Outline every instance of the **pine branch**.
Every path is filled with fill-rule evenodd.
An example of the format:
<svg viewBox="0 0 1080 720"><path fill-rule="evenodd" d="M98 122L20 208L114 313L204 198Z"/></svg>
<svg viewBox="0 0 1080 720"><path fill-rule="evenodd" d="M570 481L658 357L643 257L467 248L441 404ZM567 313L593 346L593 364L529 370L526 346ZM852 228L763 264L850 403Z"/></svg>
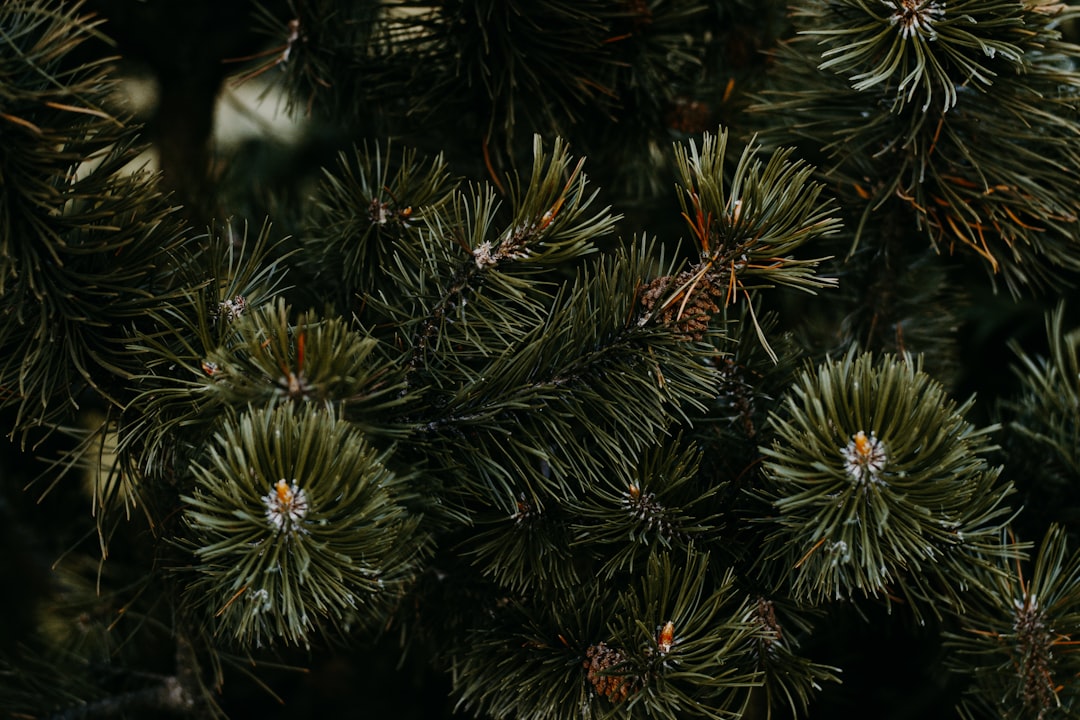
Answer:
<svg viewBox="0 0 1080 720"><path fill-rule="evenodd" d="M403 150L397 158L391 146L370 148L366 145L354 148L351 155L342 153L335 168L325 170L314 201L318 211L302 239L301 266L309 269L315 281L339 288L345 302L351 303L354 294L360 292L373 293L383 285L395 245L419 242L418 230L427 214L437 213L458 183L451 179L441 155L428 162L418 159L414 150Z"/></svg>
<svg viewBox="0 0 1080 720"><path fill-rule="evenodd" d="M799 15L803 37L777 49L782 81L753 110L798 121L774 129L781 138L795 134L808 140L802 149L811 158L823 152L822 174L834 183L857 221L851 251L864 242L877 243L873 229L893 214L891 203L906 206L937 252L962 250L984 259L988 270L1016 296L1024 286L1060 285L1064 273L1074 272L1078 209L1069 199L1077 179L1075 151L1078 75L1061 59L1075 52L1062 38L1059 27L1073 12L1061 4L971 3L893 3L877 7L861 0L812 3L812 10ZM812 36L834 46L824 54L809 42Z"/></svg>
<svg viewBox="0 0 1080 720"><path fill-rule="evenodd" d="M816 288L833 286L835 280L816 277L813 271L824 258L802 260L791 257L792 252L811 240L836 232L840 227L829 201L819 201L822 185L809 181L814 170L800 161L789 161L790 150L778 151L764 166L756 157L758 149L751 145L743 152L728 189L725 174L726 131L716 137L705 135L700 155L692 141L689 152L677 146L676 155L684 193L678 197L700 253L700 260L679 275L656 278L642 296L648 312L641 322L653 320L675 326L691 337L699 338L714 313L744 297L760 340L774 362L778 361L753 314L751 291L780 284L812 292Z"/></svg>
<svg viewBox="0 0 1080 720"><path fill-rule="evenodd" d="M884 599L897 592L919 616L924 606L937 616L941 611L935 598L961 603L961 589L975 581L975 571L987 558L1010 557L1014 550L1000 542L999 534L1013 513L1005 503L1013 488L996 481L1000 468L991 468L984 457L991 449L986 430L977 430L963 419L971 403L957 407L915 361L885 357L878 360L850 352L842 360L823 363L813 375L808 370L796 382L785 399L782 412L770 417L771 446L761 448L765 456L763 496L774 506L776 516L761 520L770 529L762 565L784 568L795 596L815 604L860 594Z"/></svg>
<svg viewBox="0 0 1080 720"><path fill-rule="evenodd" d="M311 635L349 627L352 623L379 623L424 554L426 542L414 518L408 516L398 500L402 481L386 465L390 455L376 453L357 430L315 404L299 410L288 404L275 409L252 410L226 425L217 435L206 460L195 467L195 490L183 498L190 545L197 562L187 589L187 601L205 611L205 618L224 638L246 648L275 643L306 644Z"/></svg>
<svg viewBox="0 0 1080 720"><path fill-rule="evenodd" d="M126 406L116 420L117 446L120 470L135 477L175 482L177 473L209 437L215 419L227 397L212 389L214 366L207 364L209 356L223 346L236 345L237 322L264 303L268 303L283 290L285 256L280 253L280 243L271 240L271 227L265 224L255 238L249 238L246 228L240 233L229 227L217 228L184 253L177 296L148 312L150 323L132 334L129 346L139 359L142 372L135 376L139 392Z"/></svg>
<svg viewBox="0 0 1080 720"><path fill-rule="evenodd" d="M1 117L8 140L0 174L6 197L0 208L0 324L0 404L16 409L15 431L69 420L79 406L91 399L117 404L125 402L123 382L138 372L138 363L125 348L129 333L153 307L174 297L175 256L186 241L180 222L148 174L124 171L141 149L134 141L135 129L104 110L113 85L102 60L73 61L81 44L100 37L95 21L81 15L78 3L54 12L35 3L18 1L0 8L0 61L8 95Z"/></svg>
<svg viewBox="0 0 1080 720"><path fill-rule="evenodd" d="M976 588L976 594L959 620L961 629L948 635L948 642L955 651L951 669L974 679L964 699L965 717L974 717L980 710L1008 719L1070 717L1080 709L1080 655L1075 651L1076 637L1080 630L1080 597L1080 554L1069 552L1063 527L1052 525L1042 540L1033 566L1008 563Z"/></svg>
<svg viewBox="0 0 1080 720"><path fill-rule="evenodd" d="M836 2L807 3L812 8L801 12L817 27L803 32L830 48L822 53L821 69L846 74L854 90L861 92L884 85L895 95L891 111L897 112L914 103L921 103L922 112L937 104L946 111L956 105L958 88L966 86L991 85L998 74L1006 74L1022 63L1024 51L1021 46L1029 42L1023 5L1013 2L954 2L948 5L930 0L909 0L875 3L864 0L840 0Z"/></svg>
<svg viewBox="0 0 1080 720"><path fill-rule="evenodd" d="M760 682L749 656L750 644L759 632L746 616L747 605L739 600L729 575L709 590L703 586L708 557L693 554L682 568L675 566L669 556L662 554L652 557L640 580L620 590L592 579L578 596L605 599L576 603L574 597L565 597L552 606L528 609L515 602L507 605L487 628L473 630L455 658L454 675L463 695L459 706L497 716L539 717L604 717L614 712L633 718L736 717L746 700L747 689Z"/></svg>

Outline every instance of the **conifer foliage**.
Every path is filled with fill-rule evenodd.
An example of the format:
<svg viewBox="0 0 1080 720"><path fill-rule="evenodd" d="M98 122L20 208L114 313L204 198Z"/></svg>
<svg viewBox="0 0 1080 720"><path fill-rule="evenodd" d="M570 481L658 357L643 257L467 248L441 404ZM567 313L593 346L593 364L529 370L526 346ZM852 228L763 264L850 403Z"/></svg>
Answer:
<svg viewBox="0 0 1080 720"><path fill-rule="evenodd" d="M301 717L366 712L412 718L825 718L861 710L862 717L1067 718L1080 716L1079 331L1070 299L1080 265L1080 47L1070 42L1078 10L1042 0L804 0L783 4L734 0L453 0L270 0L250 3L244 23L216 26L213 3L191 3L185 24L152 3L135 13L120 0L14 0L0 5L0 410L9 442L0 460L10 638L0 643L0 708L12 717ZM174 148L158 173L144 160L170 145L186 111L164 101L149 115L126 110L125 89L142 72L167 91L184 76L216 96L259 84L301 125L297 135L226 147L205 133L187 168ZM899 673L877 666L883 646ZM190 127L210 126L194 106Z"/></svg>

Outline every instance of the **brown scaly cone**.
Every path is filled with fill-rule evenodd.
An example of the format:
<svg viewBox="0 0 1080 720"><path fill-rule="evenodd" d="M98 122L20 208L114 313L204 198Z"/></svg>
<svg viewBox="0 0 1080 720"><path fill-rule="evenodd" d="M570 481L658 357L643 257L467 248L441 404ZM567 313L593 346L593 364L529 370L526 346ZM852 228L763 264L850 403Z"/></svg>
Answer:
<svg viewBox="0 0 1080 720"><path fill-rule="evenodd" d="M704 335L714 314L720 311L721 307L716 300L725 298L729 290L722 274L706 267L699 267L681 272L675 276L663 276L654 279L642 288L640 301L649 316L654 316L659 323L675 327L686 340L700 340Z"/></svg>
<svg viewBox="0 0 1080 720"><path fill-rule="evenodd" d="M1025 594L1023 601L1017 601L1013 624L1016 635L1015 656L1018 660L1017 669L1023 679L1023 701L1026 709L1032 713L1031 717L1041 720L1057 703L1055 684L1051 675L1052 666L1053 646L1056 642L1053 630L1047 626L1045 615L1033 596Z"/></svg>
<svg viewBox="0 0 1080 720"><path fill-rule="evenodd" d="M608 647L603 641L588 648L586 652L587 658L583 663L587 678L597 693L615 704L621 703L638 690L638 679L634 677L623 676L612 674L619 665L625 662L626 658L619 649Z"/></svg>
<svg viewBox="0 0 1080 720"><path fill-rule="evenodd" d="M758 597L755 610L755 618L757 622L763 629L767 631L762 637L761 642L763 649L768 650L774 643L783 642L783 632L775 613L775 609L772 602L763 597Z"/></svg>

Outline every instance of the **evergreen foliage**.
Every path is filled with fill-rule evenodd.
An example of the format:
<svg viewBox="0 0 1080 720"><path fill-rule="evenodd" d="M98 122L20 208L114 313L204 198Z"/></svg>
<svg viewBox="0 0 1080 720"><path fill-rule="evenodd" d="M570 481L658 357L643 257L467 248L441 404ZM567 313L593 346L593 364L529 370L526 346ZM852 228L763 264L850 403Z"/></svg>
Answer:
<svg viewBox="0 0 1080 720"><path fill-rule="evenodd" d="M969 407L957 407L915 361L886 357L876 363L870 354L855 357L852 351L842 360L819 364L816 375L805 374L796 380L784 401L783 414L772 417L773 446L761 449L764 455L763 491L779 516L766 522L780 526L767 538L763 562L793 571L793 594L817 604L829 598L842 599L858 593L885 599L898 594L917 613L921 599L934 607L934 594L951 591L959 607L965 578L954 563L969 569L996 555L1009 556L1010 548L999 539L1009 513L1005 502L1012 489L996 482L1000 468L990 468L986 462L987 430L977 431L963 418Z"/></svg>
<svg viewBox="0 0 1080 720"><path fill-rule="evenodd" d="M803 0L784 5L740 0L364 0L265 0L227 9L188 2L182 23L162 4L132 9L120 0L14 0L0 5L0 408L9 442L0 458L0 509L9 632L0 636L0 710L12 718L335 716L546 718L786 718L861 717L1064 718L1080 716L1079 337L1072 289L1080 269L1080 47L1072 42L1077 9L1044 0ZM301 125L297 137L215 146L207 106L174 102L258 85ZM124 90L141 71L158 80L162 99L150 115L127 108Z"/></svg>
<svg viewBox="0 0 1080 720"><path fill-rule="evenodd" d="M291 404L276 408L253 410L226 424L209 451L207 466L196 465L193 494L182 498L200 579L189 583L190 607L206 606L214 632L247 647L277 642L304 643L311 628L379 622L385 610L378 605L401 592L396 589L415 572L414 554L424 543L413 538L417 523L398 502L393 489L403 481L394 477L360 434L344 422L311 404L298 411Z"/></svg>

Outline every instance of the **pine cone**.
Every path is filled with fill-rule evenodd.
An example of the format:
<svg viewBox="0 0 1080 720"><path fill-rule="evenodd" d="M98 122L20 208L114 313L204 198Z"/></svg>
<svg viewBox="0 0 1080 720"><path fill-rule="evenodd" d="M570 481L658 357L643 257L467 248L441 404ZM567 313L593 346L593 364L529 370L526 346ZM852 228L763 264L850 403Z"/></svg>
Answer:
<svg viewBox="0 0 1080 720"><path fill-rule="evenodd" d="M603 641L588 648L586 654L588 659L584 661L583 666L586 670L586 676L598 693L614 703L621 703L631 694L637 691L637 678L615 674L614 673L627 659L620 650L608 647Z"/></svg>
<svg viewBox="0 0 1080 720"><path fill-rule="evenodd" d="M689 293L689 298L685 298L682 293L677 297L671 299L659 310L658 319L662 324L674 326L689 340L699 340L704 336L713 315L721 309L714 299L722 296L726 291L726 285L720 281L719 273L711 272L702 273L698 268L680 272L677 276L664 276L655 279L644 287L641 297L641 303L649 313L653 312L658 303L668 297L673 289L688 286L684 293ZM694 275L702 274L698 281L692 282Z"/></svg>

